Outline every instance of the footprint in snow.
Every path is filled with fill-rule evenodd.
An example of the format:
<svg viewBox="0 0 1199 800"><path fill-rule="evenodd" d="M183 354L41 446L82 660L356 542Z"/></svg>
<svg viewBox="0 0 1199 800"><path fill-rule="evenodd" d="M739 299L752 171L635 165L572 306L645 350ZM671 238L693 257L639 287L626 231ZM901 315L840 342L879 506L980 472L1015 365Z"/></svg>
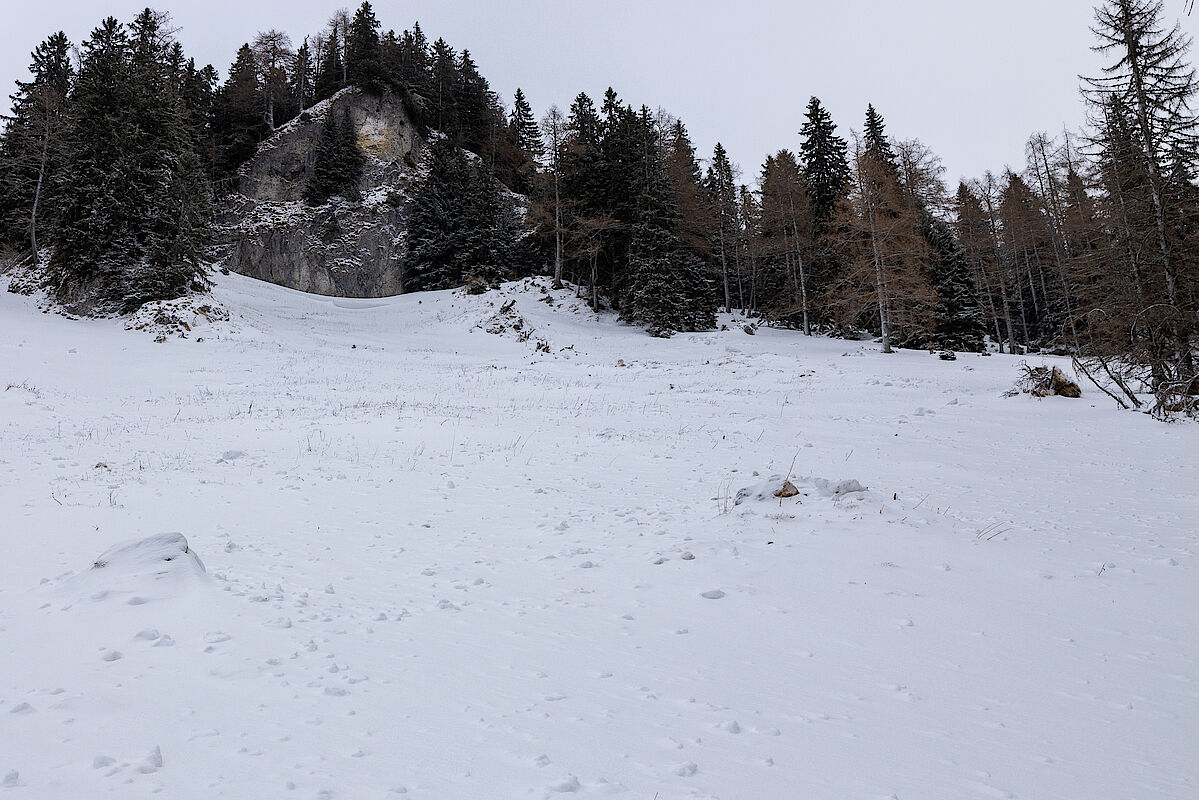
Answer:
<svg viewBox="0 0 1199 800"><path fill-rule="evenodd" d="M144 774L151 774L157 772L163 767L164 763L160 747L156 746L146 757L137 768L138 772Z"/></svg>
<svg viewBox="0 0 1199 800"><path fill-rule="evenodd" d="M556 783L552 784L547 788L549 792L556 793L574 793L580 791L581 785L577 777L572 775L565 779Z"/></svg>
<svg viewBox="0 0 1199 800"><path fill-rule="evenodd" d="M701 594L703 598L715 600L725 598L726 593L718 589L715 589L706 591Z"/></svg>

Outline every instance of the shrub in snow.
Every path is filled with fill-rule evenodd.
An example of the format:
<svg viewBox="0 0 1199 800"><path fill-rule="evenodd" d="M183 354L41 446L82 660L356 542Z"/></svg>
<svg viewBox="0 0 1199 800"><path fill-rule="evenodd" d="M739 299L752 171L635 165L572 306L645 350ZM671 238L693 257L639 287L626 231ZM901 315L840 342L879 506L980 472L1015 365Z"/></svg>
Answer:
<svg viewBox="0 0 1199 800"><path fill-rule="evenodd" d="M1023 374L1012 389L1004 395L1009 397L1024 393L1038 397L1059 396L1076 399L1081 397L1081 390L1077 383L1070 381L1058 367L1050 367L1046 365L1031 366L1024 362L1022 366Z"/></svg>

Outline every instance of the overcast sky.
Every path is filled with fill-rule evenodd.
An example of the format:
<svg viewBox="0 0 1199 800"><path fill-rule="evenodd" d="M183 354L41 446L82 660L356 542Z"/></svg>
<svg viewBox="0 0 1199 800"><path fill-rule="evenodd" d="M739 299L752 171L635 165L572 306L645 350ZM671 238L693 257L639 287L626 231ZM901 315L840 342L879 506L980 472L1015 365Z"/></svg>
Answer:
<svg viewBox="0 0 1199 800"><path fill-rule="evenodd" d="M493 88L508 102L519 85L540 113L553 102L565 109L580 90L598 100L610 84L632 105L662 106L686 122L702 157L720 140L743 169L743 180L752 184L766 155L781 148L797 149L803 112L810 95L820 96L844 134L861 126L866 103L875 103L895 137L921 139L945 160L948 181L1023 164L1023 146L1030 132L1079 126L1083 118L1077 75L1095 72L1098 62L1090 49L1093 0L528 0L379 0L373 5L384 27L401 31L417 19L431 39L443 35L456 49L468 48ZM260 30L279 27L297 42L318 29L343 0L160 0L153 7L171 11L189 56L217 67L223 77L239 45ZM106 15L129 21L146 0L18 0L0 28L0 78L7 87L26 74L29 51L51 32L62 29L77 43ZM1170 13L1180 14L1185 0L1166 0ZM1195 18L1183 20L1188 33L1196 30Z"/></svg>

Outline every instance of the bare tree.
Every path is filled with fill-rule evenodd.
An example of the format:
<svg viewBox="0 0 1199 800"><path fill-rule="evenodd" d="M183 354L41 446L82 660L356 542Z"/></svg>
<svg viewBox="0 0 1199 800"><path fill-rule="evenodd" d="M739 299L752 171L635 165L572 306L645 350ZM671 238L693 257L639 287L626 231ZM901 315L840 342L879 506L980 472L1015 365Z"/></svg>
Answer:
<svg viewBox="0 0 1199 800"><path fill-rule="evenodd" d="M269 131L275 131L275 101L287 92L288 77L285 66L294 63L296 57L289 34L273 29L265 32L259 32L253 41L252 48L260 74L260 84L263 88L264 106L264 119Z"/></svg>
<svg viewBox="0 0 1199 800"><path fill-rule="evenodd" d="M864 147L856 136L853 168L853 189L841 212L841 228L847 233L842 245L850 258L848 269L833 290L831 299L840 310L844 321L852 322L873 311L880 331L884 353L891 353L894 341L930 334L936 295L927 279L930 251L921 233L918 215L890 166Z"/></svg>
<svg viewBox="0 0 1199 800"><path fill-rule="evenodd" d="M563 224L561 186L562 172L562 149L566 140L568 120L557 105L552 105L542 119L540 127L548 149L549 171L553 184L553 218L555 245L554 278L553 288L562 288L563 266Z"/></svg>

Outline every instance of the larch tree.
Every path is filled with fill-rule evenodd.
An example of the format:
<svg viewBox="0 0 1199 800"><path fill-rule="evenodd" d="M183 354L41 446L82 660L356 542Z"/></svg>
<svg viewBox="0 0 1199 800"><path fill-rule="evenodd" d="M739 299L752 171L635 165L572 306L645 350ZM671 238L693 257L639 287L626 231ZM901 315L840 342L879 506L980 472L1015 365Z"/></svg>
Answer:
<svg viewBox="0 0 1199 800"><path fill-rule="evenodd" d="M259 72L259 85L263 102L263 120L268 132L273 132L276 127L276 107L287 102L289 91L289 78L286 67L295 61L296 57L290 37L282 31L272 29L257 34L251 46Z"/></svg>
<svg viewBox="0 0 1199 800"><path fill-rule="evenodd" d="M1110 326L1122 335L1099 346L1113 351L1121 339L1132 344L1124 355L1145 365L1160 408L1178 404L1193 406L1199 387L1195 351L1197 321L1190 288L1196 281L1194 260L1187 257L1188 237L1178 235L1181 221L1188 215L1187 201L1191 187L1186 166L1196 158L1196 131L1199 121L1192 106L1199 84L1187 57L1192 43L1177 24L1167 27L1162 0L1107 0L1096 10L1096 51L1110 60L1100 76L1087 79L1087 95L1098 134L1097 145L1109 175L1129 188L1122 211L1126 240L1152 242L1137 258L1144 307L1124 324ZM1143 189L1144 201L1137 202L1137 185Z"/></svg>
<svg viewBox="0 0 1199 800"><path fill-rule="evenodd" d="M562 289L563 281L564 252L563 248L564 224L562 188L562 163L568 130L567 119L558 106L554 105L547 110L540 123L540 130L545 142L545 148L548 153L547 161L550 189L550 201L552 205L552 221L554 241L553 287Z"/></svg>

